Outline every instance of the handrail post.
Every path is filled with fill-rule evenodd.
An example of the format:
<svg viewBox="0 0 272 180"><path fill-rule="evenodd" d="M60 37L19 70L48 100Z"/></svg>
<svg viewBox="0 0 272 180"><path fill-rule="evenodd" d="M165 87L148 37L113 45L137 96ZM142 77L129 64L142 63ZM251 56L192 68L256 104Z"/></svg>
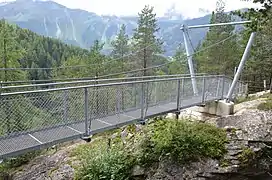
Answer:
<svg viewBox="0 0 272 180"><path fill-rule="evenodd" d="M180 111L180 100L181 86L181 79L178 79L177 84L178 85L177 92L177 104L176 119L178 120L179 119Z"/></svg>
<svg viewBox="0 0 272 180"><path fill-rule="evenodd" d="M225 75L223 75L222 78L222 93L221 91L222 95L221 93L221 99L224 99L225 85Z"/></svg>
<svg viewBox="0 0 272 180"><path fill-rule="evenodd" d="M181 86L181 81L179 78L177 85L178 83L177 94L177 111L181 110L180 109L180 100Z"/></svg>
<svg viewBox="0 0 272 180"><path fill-rule="evenodd" d="M205 101L205 96L206 92L205 94L206 90L206 79L204 75L203 79L203 83L202 88L203 88L202 91L202 103L206 102Z"/></svg>
<svg viewBox="0 0 272 180"><path fill-rule="evenodd" d="M100 116L98 109L99 109L98 99L99 99L98 91L99 87L97 86L98 84L98 80L96 75L95 78L95 89L94 87L95 91L95 116L98 117Z"/></svg>
<svg viewBox="0 0 272 180"><path fill-rule="evenodd" d="M88 88L85 87L84 90L84 108L85 124L85 133L83 139L88 142L92 141L91 140L90 136L89 138L90 134L89 117L89 104L88 99L89 101L88 96Z"/></svg>
<svg viewBox="0 0 272 180"><path fill-rule="evenodd" d="M184 86L185 88L185 80L183 76L181 83L182 83L181 94L181 96L184 96L185 92L184 90L185 90Z"/></svg>
<svg viewBox="0 0 272 180"><path fill-rule="evenodd" d="M155 93L154 100L156 105L157 103L157 82L154 82L155 86L154 84L155 88L155 92L154 95Z"/></svg>
<svg viewBox="0 0 272 180"><path fill-rule="evenodd" d="M145 98L144 87L144 83L142 83L141 86L141 118L140 123L143 124L145 123L145 116L144 112L145 108Z"/></svg>
<svg viewBox="0 0 272 180"><path fill-rule="evenodd" d="M272 92L272 77L270 80L270 85L269 90L271 94Z"/></svg>
<svg viewBox="0 0 272 180"><path fill-rule="evenodd" d="M2 87L3 89L3 81L1 81L0 84L0 96L2 93L2 89L3 91Z"/></svg>
<svg viewBox="0 0 272 180"><path fill-rule="evenodd" d="M135 97L134 98L134 106L136 110L137 108L137 99L138 101L137 96L137 84L133 84L133 87L134 93L133 93Z"/></svg>

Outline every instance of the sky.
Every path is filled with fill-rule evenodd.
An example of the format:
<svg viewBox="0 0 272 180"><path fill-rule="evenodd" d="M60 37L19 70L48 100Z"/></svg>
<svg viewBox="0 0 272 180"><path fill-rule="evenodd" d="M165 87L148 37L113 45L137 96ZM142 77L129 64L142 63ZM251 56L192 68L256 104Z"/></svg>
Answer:
<svg viewBox="0 0 272 180"><path fill-rule="evenodd" d="M165 12L169 9L174 5L177 11L182 13L185 18L193 18L202 16L208 13L208 12L212 12L215 8L217 0L53 0L58 3L66 6L69 8L73 8L86 10L90 12L93 12L99 15L108 15L125 16L136 15L145 5L149 5L154 6L155 13L159 16L163 16ZM241 1L242 0L226 0L226 11L249 7L257 7L253 3ZM13 1L11 0L0 0L0 2L7 1Z"/></svg>

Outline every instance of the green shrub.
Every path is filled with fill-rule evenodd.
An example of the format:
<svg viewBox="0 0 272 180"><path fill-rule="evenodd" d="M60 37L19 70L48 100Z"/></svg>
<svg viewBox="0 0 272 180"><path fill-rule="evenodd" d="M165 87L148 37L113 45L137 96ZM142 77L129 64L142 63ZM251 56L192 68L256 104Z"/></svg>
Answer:
<svg viewBox="0 0 272 180"><path fill-rule="evenodd" d="M151 166L155 163L163 159L173 160L174 162L185 163L198 160L202 158L221 158L226 152L225 146L226 138L226 132L211 125L186 121L166 120L160 120L148 125L143 128L143 131L136 133L133 126L127 129L135 134L130 138L127 138L127 142L123 144L119 136L112 141L110 148L106 139L104 139L80 146L71 154L81 161L80 167L77 168L76 179L80 179L85 180L89 179L96 180L123 180L130 179L132 168L136 165Z"/></svg>
<svg viewBox="0 0 272 180"><path fill-rule="evenodd" d="M177 161L180 163L185 163L198 160L202 158L220 158L226 153L225 144L227 140L225 131L217 128L211 125L207 124L185 121L168 120L164 121L158 121L148 128L148 134L142 144L142 156L140 160L144 164L148 164L151 162L158 161L162 158L168 158L172 160Z"/></svg>
<svg viewBox="0 0 272 180"><path fill-rule="evenodd" d="M249 101L257 99L257 98L253 96L251 97L247 97L241 96L243 97L237 97L234 102L237 104Z"/></svg>
<svg viewBox="0 0 272 180"><path fill-rule="evenodd" d="M258 97L256 96L239 97L238 96L236 100L235 98L235 103L237 103L237 104L245 102L254 100L262 98L267 98L268 100L272 100L272 95L271 93L267 93L265 94L264 94Z"/></svg>
<svg viewBox="0 0 272 180"><path fill-rule="evenodd" d="M240 155L238 155L238 159L240 162L242 167L243 166L247 166L251 164L256 158L256 156L255 152L251 149L247 147L246 149L245 147Z"/></svg>
<svg viewBox="0 0 272 180"><path fill-rule="evenodd" d="M262 110L267 111L272 110L272 94L267 94L263 95L263 98L267 98L266 102L259 104L257 108L260 110Z"/></svg>
<svg viewBox="0 0 272 180"><path fill-rule="evenodd" d="M257 108L260 110L267 111L272 110L272 101L268 102L270 101L263 103L259 104Z"/></svg>
<svg viewBox="0 0 272 180"><path fill-rule="evenodd" d="M258 98L267 98L268 100L272 100L272 94L271 93L267 93L263 95Z"/></svg>
<svg viewBox="0 0 272 180"><path fill-rule="evenodd" d="M76 174L76 179L81 180L125 180L130 178L131 172L134 162L134 158L128 153L120 146L113 146L110 148L108 148L106 142L101 142L89 147L85 146L82 148L77 150L77 154L82 161L82 166L78 170Z"/></svg>

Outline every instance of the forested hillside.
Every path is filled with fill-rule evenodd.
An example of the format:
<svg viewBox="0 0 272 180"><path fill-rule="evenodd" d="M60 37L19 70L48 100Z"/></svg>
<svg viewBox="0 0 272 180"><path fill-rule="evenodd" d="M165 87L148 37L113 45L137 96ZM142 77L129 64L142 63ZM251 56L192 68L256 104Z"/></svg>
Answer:
<svg viewBox="0 0 272 180"><path fill-rule="evenodd" d="M6 21L2 20L0 22L0 60L1 58L0 68L8 68L5 70L1 69L0 73L0 77L1 81L12 81L16 80L37 79L49 79L53 77L52 71L49 69L34 69L37 68L46 68L59 67L63 63L70 57L75 55L80 56L84 56L88 51L80 48L64 44L58 40L53 39L46 37L40 36L26 29L22 29L14 25L8 24ZM10 68L32 68L31 70L27 70L17 69L15 70Z"/></svg>
<svg viewBox="0 0 272 180"><path fill-rule="evenodd" d="M133 49L126 34L126 28L124 25L116 40L111 42L114 48L114 49L111 55L107 56L101 52L105 44L95 40L94 45L88 50L63 43L59 40L54 39L38 35L29 30L21 28L15 25L10 24L1 19L0 24L0 81L7 81L30 80L45 80L59 78L84 77L91 77L103 75L142 67L141 62L137 61L139 54L135 53L132 53ZM152 65L168 62L167 58L152 55ZM144 48L136 51L141 53L147 45L146 43L145 45L140 47ZM167 68L163 70L167 74Z"/></svg>

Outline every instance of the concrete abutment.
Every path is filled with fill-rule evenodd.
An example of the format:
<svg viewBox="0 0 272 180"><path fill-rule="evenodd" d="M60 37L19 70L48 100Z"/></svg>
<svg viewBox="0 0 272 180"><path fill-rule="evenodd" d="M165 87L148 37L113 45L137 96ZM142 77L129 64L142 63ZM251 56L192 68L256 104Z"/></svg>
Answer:
<svg viewBox="0 0 272 180"><path fill-rule="evenodd" d="M228 102L225 100L221 100L217 101L213 101L202 105L189 108L189 113L192 114L192 117L197 116L198 116L201 114L207 114L217 116L226 116L234 114L234 103L232 102ZM166 116L169 118L172 118L179 119L183 117L183 115L182 111L185 111L183 110L179 111L181 112L170 113ZM187 113L188 115L188 112Z"/></svg>

